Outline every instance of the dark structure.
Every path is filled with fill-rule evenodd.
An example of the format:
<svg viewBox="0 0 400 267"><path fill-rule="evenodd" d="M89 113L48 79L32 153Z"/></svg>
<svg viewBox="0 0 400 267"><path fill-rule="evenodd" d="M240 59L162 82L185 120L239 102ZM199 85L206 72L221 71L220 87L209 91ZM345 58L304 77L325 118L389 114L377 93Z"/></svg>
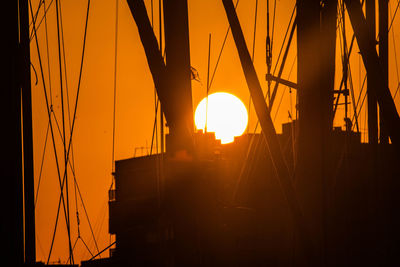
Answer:
<svg viewBox="0 0 400 267"><path fill-rule="evenodd" d="M232 0L222 0L225 8L244 73L262 130L261 134L238 137L233 144L221 146L208 134L193 134L192 122L187 123L183 114L192 110L184 108L180 118L167 117L168 124L183 123L188 131L170 130L165 154L116 161L115 190L110 195L110 233L116 234L116 247L111 258L97 263L115 264L185 266L202 265L340 266L395 265L399 264L396 254L399 250L400 232L397 227L400 217L396 212L396 204L400 200L398 195L400 171L395 168L400 159L397 154L400 120L387 86L387 2L379 3L380 59L374 47L375 4L366 0L367 13L365 18L359 1L346 1L338 7L338 1L297 1L297 15L289 38L297 26L298 75L296 84L268 73L265 78L296 88L298 96L298 121L283 125L283 134L277 135L246 45ZM188 52L182 45L188 43L186 0L164 1L167 60L165 67L142 0L128 0L134 18L138 27L155 83L160 95L161 89L176 88L175 83L187 84ZM361 143L360 132L352 132L347 110L348 98L350 94L347 84L347 66L349 51L345 50L342 85L339 91L334 89L336 41L337 9L348 12L368 75L369 144ZM342 96L346 100L345 129L333 128L334 99ZM187 93L191 86L178 86L181 99L191 104L191 99ZM163 98L159 98L167 110L175 96ZM179 25L172 39L170 25ZM173 18L170 5L176 5L178 11ZM269 102L272 106L277 85ZM183 143L176 143L177 137L182 136ZM380 111L378 128L377 103ZM85 262L89 266L96 262Z"/></svg>
<svg viewBox="0 0 400 267"><path fill-rule="evenodd" d="M347 10L368 76L369 143L361 143L360 133L352 131L346 108L345 129L333 128L334 104L342 96L347 107L349 92L347 85L347 69L348 51L344 52L343 80L339 91L334 88L335 66L335 48L338 0L313 1L297 0L297 15L290 34L291 40L296 26L298 62L297 84L282 79L267 73L266 78L277 82L268 106L265 101L232 0L222 0L249 90L261 128L261 133L238 137L233 144L221 145L210 133L194 133L192 103L187 0L163 0L166 61L164 58L150 23L143 0L126 0L136 23L169 130L166 140L166 153L117 161L115 171L115 188L109 192L109 232L116 235L116 247L109 258L83 262L81 266L245 266L260 265L283 266L398 266L400 247L400 215L397 211L397 205L400 201L399 159L400 137L400 119L388 87L387 1L379 1L379 57L375 47L375 1L366 0L366 17L359 1L344 0L340 8L343 12ZM28 1L15 2L7 1L7 10L12 10L12 27L7 27L5 34L7 38L3 62L6 67L2 100L6 136L2 139L5 146L4 172L5 193L0 195L3 211L7 218L1 222L1 234L8 246L3 257L8 265L35 264L35 237L33 193L32 126L31 115ZM283 134L277 134L270 116L270 112L279 82L295 88L298 96L298 119L283 125Z"/></svg>
<svg viewBox="0 0 400 267"><path fill-rule="evenodd" d="M2 24L7 26L3 30L5 47L2 51L2 87L1 92L2 136L2 174L3 190L0 201L2 209L1 234L4 244L1 256L2 261L8 266L13 266L21 265L25 262L31 264L36 261L35 236L34 192L33 159L32 120L31 95L31 86L29 32L29 16L28 1L8 1L3 8L7 10L8 16L2 16Z"/></svg>

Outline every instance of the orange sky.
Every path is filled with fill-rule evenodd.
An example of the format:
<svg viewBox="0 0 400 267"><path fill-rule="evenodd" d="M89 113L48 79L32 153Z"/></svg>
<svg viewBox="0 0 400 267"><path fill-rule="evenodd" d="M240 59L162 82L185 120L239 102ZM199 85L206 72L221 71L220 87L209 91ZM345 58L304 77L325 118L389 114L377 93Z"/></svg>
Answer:
<svg viewBox="0 0 400 267"><path fill-rule="evenodd" d="M112 131L114 64L115 13L116 1L104 0L96 0L91 3L85 59L73 143L75 170L80 188L98 243L99 250L109 245L107 193L111 183L112 161ZM119 0L118 55L115 156L117 160L134 156L135 148L150 146L154 115L154 87L137 30L125 0ZM208 45L208 34L212 33L211 69L214 69L217 58L228 24L222 2L217 0L190 0L189 5L189 19L191 54L191 65L199 71L202 83L192 81L194 108L205 95ZM59 187L52 145L50 135L47 144L41 183L36 211L37 247L37 260L46 261L51 241L59 195ZM61 1L62 9L70 107L72 115L76 95L87 2L77 0ZM225 91L237 95L244 103L248 103L249 95L232 37L230 34L212 87L210 92ZM32 63L38 73L38 85L32 73L35 178L35 187L37 187L41 160L48 121L35 41L31 42ZM61 111L55 7L54 2L48 13L48 27L52 98L54 111L61 128ZM265 76L266 1L259 0L255 57L255 66L261 83L266 89ZM295 0L279 0L277 4L273 57L273 67L277 57ZM255 0L241 0L237 10L248 46L251 51L253 36ZM51 261L66 261L68 254L67 237L64 218L62 214L61 216ZM287 89L281 89L277 96L277 104L285 91L280 109L275 121L276 128L280 132L280 124L288 121L288 110L290 110L290 95ZM74 189L70 171L69 174L69 188L72 243L77 239L77 226ZM44 24L38 30L39 44L46 81L46 87L49 92L49 81ZM82 206L78 201L81 226L81 236L94 253L95 249ZM389 44L390 48L390 87L393 93L397 86L398 78L395 67L393 37L390 32ZM352 53L353 79L357 98L359 93L359 74L363 78L365 72L362 67L359 72L359 55ZM289 78L290 67L295 60L295 46L292 45L283 77L296 83L296 63ZM74 255L76 261L90 258L81 241L78 241ZM61 139L53 120L56 143L61 169L63 156ZM394 23L395 41L400 44L400 20L398 15ZM250 131L253 131L256 121L254 109L250 108ZM158 1L154 1L154 24L158 30ZM335 124L342 126L343 117L340 109ZM275 105L271 115L273 119L278 105ZM146 4L150 14L150 0L145 0ZM35 10L38 4L37 0L32 2ZM400 57L400 50L397 44L396 52ZM362 131L366 128L363 116ZM340 77L340 64L336 77ZM296 94L292 93L293 106ZM400 104L398 95L395 104ZM395 6L392 2L392 13ZM44 14L42 9L39 18ZM349 41L352 34L349 30Z"/></svg>

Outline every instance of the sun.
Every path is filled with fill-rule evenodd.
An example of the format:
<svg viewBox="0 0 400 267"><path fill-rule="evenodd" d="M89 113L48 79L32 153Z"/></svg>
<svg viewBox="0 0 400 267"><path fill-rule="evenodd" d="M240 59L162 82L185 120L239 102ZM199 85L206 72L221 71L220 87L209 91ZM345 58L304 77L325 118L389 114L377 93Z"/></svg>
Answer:
<svg viewBox="0 0 400 267"><path fill-rule="evenodd" d="M196 128L205 131L206 125L207 123L207 132L214 132L216 139L221 140L222 144L233 142L235 136L239 136L243 134L247 127L248 117L247 109L240 99L232 94L223 92L219 92L208 95L208 102L206 96L198 105L195 112L195 122Z"/></svg>

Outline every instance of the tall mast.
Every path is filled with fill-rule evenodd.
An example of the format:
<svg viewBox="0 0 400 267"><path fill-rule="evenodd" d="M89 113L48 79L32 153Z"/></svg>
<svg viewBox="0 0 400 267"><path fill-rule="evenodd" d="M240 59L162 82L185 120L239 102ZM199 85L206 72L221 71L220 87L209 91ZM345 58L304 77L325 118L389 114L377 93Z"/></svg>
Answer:
<svg viewBox="0 0 400 267"><path fill-rule="evenodd" d="M5 217L1 224L1 233L5 246L5 260L10 266L21 265L25 262L31 264L36 261L35 238L34 184L33 167L32 111L31 102L30 50L29 41L29 14L28 1L18 0L20 1L8 1L4 8L12 16L3 16L9 20L2 23L9 26L3 33L6 47L3 51L2 62L4 69L2 79L3 83L1 102L4 129L2 138L3 142L4 166L2 174L3 190L0 200Z"/></svg>
<svg viewBox="0 0 400 267"><path fill-rule="evenodd" d="M388 87L388 8L389 0L380 0L378 8L379 8L379 55L385 86ZM380 136L379 134L380 143L388 144L388 134L383 119L383 115L380 109L380 114L379 118L380 118L379 124L380 128Z"/></svg>
<svg viewBox="0 0 400 267"><path fill-rule="evenodd" d="M21 69L22 104L23 118L23 161L24 171L23 175L24 179L24 193L25 237L25 262L31 264L36 262L35 233L35 218L34 195L33 145L32 122L32 109L31 86L31 74L30 70L31 66L30 55L30 43L29 20L29 12L28 1L24 0L19 0L20 18L20 45L22 54Z"/></svg>
<svg viewBox="0 0 400 267"><path fill-rule="evenodd" d="M18 1L6 1L3 6L3 10L7 12L8 16L1 16L3 25L7 25L2 32L5 47L1 50L2 56L1 63L3 67L2 76L2 84L0 102L2 121L2 136L1 140L2 148L2 192L0 195L0 202L3 216L1 221L0 219L2 241L4 245L4 259L7 265L22 265L24 261L23 206L22 163L21 112L21 95L19 79L19 12Z"/></svg>
<svg viewBox="0 0 400 267"><path fill-rule="evenodd" d="M370 78L371 74L367 75L367 86L368 120L368 136L370 144L377 144L378 140L378 127L377 122L378 124L377 113L377 102L376 97L373 93L373 85ZM373 35L375 39L376 33L376 17L375 13L376 11L375 4L375 0L366 0L366 18L369 30Z"/></svg>

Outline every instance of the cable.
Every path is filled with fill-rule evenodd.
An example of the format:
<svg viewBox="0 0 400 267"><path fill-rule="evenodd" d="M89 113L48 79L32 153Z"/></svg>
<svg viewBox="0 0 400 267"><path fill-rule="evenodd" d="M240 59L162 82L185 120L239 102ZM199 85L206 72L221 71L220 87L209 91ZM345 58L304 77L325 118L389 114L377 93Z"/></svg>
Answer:
<svg viewBox="0 0 400 267"><path fill-rule="evenodd" d="M398 92L400 84L400 79L398 63L397 58L396 43L395 38L394 29L392 29L392 37L393 43L394 57L395 61L396 73L397 77L398 85L393 98L395 98ZM392 21L391 26L393 22L396 14L396 11L395 13L392 17ZM397 8L400 6L398 4L396 10L397 12ZM389 4L389 8L390 10L390 6ZM390 12L391 14L391 9ZM400 1L399 2L400 4Z"/></svg>
<svg viewBox="0 0 400 267"><path fill-rule="evenodd" d="M388 30L388 31L390 30L392 26L398 10L400 5L400 0L398 2L393 16L389 27Z"/></svg>
<svg viewBox="0 0 400 267"><path fill-rule="evenodd" d="M39 190L41 182L42 172L44 163L46 148L48 138L49 128L50 124L48 123L47 129L46 132L44 145L41 162L39 174L37 190L36 189L36 194L35 199L34 206L36 209L36 206L38 198Z"/></svg>
<svg viewBox="0 0 400 267"><path fill-rule="evenodd" d="M211 75L210 88L211 88L214 78L216 72L219 64L220 58L221 60L222 53L224 49L227 39L228 35L230 31L230 25L229 25L225 35L224 40L221 47L217 60L213 73L212 77ZM235 9L236 9L239 3L239 0L237 0L236 4L235 5Z"/></svg>
<svg viewBox="0 0 400 267"><path fill-rule="evenodd" d="M63 135L64 143L63 141L64 157L64 168L65 182L66 198L67 206L66 204L67 212L67 226L68 242L69 246L71 263L74 264L74 260L72 248L70 229L70 222L69 201L69 197L68 178L67 165L68 160L67 159L65 141L66 141L65 126L64 100L63 83L62 66L61 51L60 28L59 5L59 0L56 0L56 11L57 29L58 51L59 66L60 84L61 101L62 121L62 127Z"/></svg>
<svg viewBox="0 0 400 267"><path fill-rule="evenodd" d="M112 172L114 173L115 169L114 165L115 155L115 131L116 125L115 127L116 115L116 106L117 86L117 70L118 46L118 8L119 8L118 4L118 0L116 0L115 31L115 39L114 46L115 44L114 51L114 84L113 105L113 110L112 141ZM113 185L113 181L112 179L112 183Z"/></svg>
<svg viewBox="0 0 400 267"><path fill-rule="evenodd" d="M257 22L258 4L258 0L256 0L255 8L254 21L253 39L252 56L251 58L253 63L254 63L255 48L256 40L256 28ZM248 109L248 122L250 122L250 118L251 102L251 96L249 96ZM249 127L247 127L247 133L249 133Z"/></svg>
<svg viewBox="0 0 400 267"><path fill-rule="evenodd" d="M45 9L44 15L41 19L38 25L37 26L36 31L39 30L40 27L45 17L45 16L47 13L53 2L53 0L51 0L51 1L48 7L46 8L48 9ZM33 37L34 33L32 29L32 32L30 36L30 41L34 40L33 39ZM36 22L36 19L35 20Z"/></svg>
<svg viewBox="0 0 400 267"><path fill-rule="evenodd" d="M49 120L52 139L53 144L53 148L55 156L56 165L57 167L57 172L60 185L61 183L61 178L58 160L57 153L54 136L53 129L51 121L51 113L48 101L46 86L44 77L43 66L42 64L40 52L39 45L36 28L35 21L33 21L33 25L34 33L35 40L39 63L40 68L41 72L41 77L45 96L46 106L47 111ZM64 200L62 186L61 185L60 201L62 198L63 204L65 217L66 219L66 213ZM33 10L31 0L29 0L29 5L31 16L32 18L33 16ZM54 238L53 239L52 244L50 248L50 251L48 261L49 263L49 260L51 252L53 246ZM56 221L56 226L58 222L58 217L59 209L58 209ZM55 232L56 228L55 226L54 234L55 236Z"/></svg>

